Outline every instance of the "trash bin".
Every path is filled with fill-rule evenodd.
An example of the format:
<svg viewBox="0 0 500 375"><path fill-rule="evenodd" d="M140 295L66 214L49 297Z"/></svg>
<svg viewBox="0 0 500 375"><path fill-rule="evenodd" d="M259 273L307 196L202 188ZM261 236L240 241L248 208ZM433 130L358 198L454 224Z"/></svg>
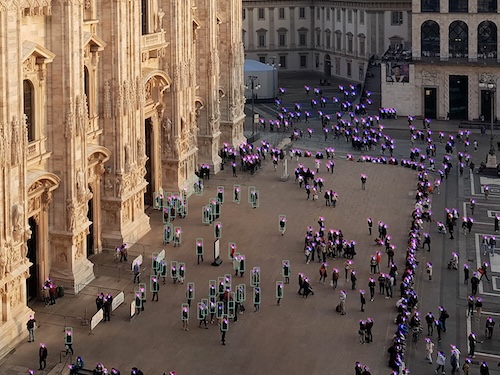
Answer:
<svg viewBox="0 0 500 375"><path fill-rule="evenodd" d="M58 297L64 297L64 287L62 286L58 286Z"/></svg>

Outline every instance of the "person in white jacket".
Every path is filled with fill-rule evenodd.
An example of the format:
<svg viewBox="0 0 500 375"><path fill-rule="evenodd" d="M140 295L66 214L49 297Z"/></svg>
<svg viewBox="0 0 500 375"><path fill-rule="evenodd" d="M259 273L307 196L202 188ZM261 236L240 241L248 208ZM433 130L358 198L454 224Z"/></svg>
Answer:
<svg viewBox="0 0 500 375"><path fill-rule="evenodd" d="M445 356L443 351L439 351L437 355L436 363L438 366L435 371L435 374L438 374L440 370L441 374L445 374L445 368L444 368L446 361L446 356Z"/></svg>
<svg viewBox="0 0 500 375"><path fill-rule="evenodd" d="M426 343L426 351L427 355L426 358L429 362L431 364L433 363L432 356L433 356L434 348L435 345L430 338L427 338L425 339Z"/></svg>

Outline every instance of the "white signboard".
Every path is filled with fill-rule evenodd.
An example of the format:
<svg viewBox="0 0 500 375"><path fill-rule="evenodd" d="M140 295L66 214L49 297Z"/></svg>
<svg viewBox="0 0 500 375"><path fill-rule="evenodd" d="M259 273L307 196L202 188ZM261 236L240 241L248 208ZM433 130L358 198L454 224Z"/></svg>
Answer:
<svg viewBox="0 0 500 375"><path fill-rule="evenodd" d="M143 262L142 254L138 256L132 261L131 266L131 270L135 269L134 268L134 265L137 264L138 264L140 268L140 266Z"/></svg>
<svg viewBox="0 0 500 375"><path fill-rule="evenodd" d="M92 330L102 321L103 317L103 309L100 309L91 319L91 324L90 329Z"/></svg>
<svg viewBox="0 0 500 375"><path fill-rule="evenodd" d="M113 311L124 302L124 293L123 291L113 298L111 309Z"/></svg>
<svg viewBox="0 0 500 375"><path fill-rule="evenodd" d="M131 303L130 306L130 315L131 319L135 314L136 310L135 298L134 298Z"/></svg>
<svg viewBox="0 0 500 375"><path fill-rule="evenodd" d="M164 258L165 260L165 251L163 248L162 251L159 252L157 256L157 261L158 263L162 261Z"/></svg>

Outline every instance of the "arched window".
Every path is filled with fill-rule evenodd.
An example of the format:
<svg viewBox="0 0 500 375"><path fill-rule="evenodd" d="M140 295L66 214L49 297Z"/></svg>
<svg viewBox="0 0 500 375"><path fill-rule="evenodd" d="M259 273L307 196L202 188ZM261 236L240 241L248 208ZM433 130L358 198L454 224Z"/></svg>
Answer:
<svg viewBox="0 0 500 375"><path fill-rule="evenodd" d="M478 29L478 58L497 58L497 28L496 24L490 21L484 21L479 24Z"/></svg>
<svg viewBox="0 0 500 375"><path fill-rule="evenodd" d="M439 12L440 10L440 0L422 0L421 3L421 12Z"/></svg>
<svg viewBox="0 0 500 375"><path fill-rule="evenodd" d="M496 13L497 11L497 0L478 0L477 7L478 14L479 13Z"/></svg>
<svg viewBox="0 0 500 375"><path fill-rule="evenodd" d="M437 22L430 20L424 22L421 27L421 57L434 57L440 55L440 28Z"/></svg>
<svg viewBox="0 0 500 375"><path fill-rule="evenodd" d="M36 136L35 131L35 98L34 87L30 80L23 80L23 110L26 117L26 121L28 142L34 141Z"/></svg>
<svg viewBox="0 0 500 375"><path fill-rule="evenodd" d="M449 0L449 12L451 13L455 12L466 13L468 12L468 0Z"/></svg>
<svg viewBox="0 0 500 375"><path fill-rule="evenodd" d="M466 23L462 21L455 21L450 24L449 29L449 58L464 58L468 57L468 27Z"/></svg>

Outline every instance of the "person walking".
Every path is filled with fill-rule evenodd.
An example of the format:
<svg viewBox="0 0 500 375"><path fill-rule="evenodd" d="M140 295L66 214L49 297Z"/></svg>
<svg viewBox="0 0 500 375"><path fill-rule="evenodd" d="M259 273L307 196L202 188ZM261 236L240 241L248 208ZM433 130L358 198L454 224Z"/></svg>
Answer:
<svg viewBox="0 0 500 375"><path fill-rule="evenodd" d="M466 358L462 367L462 368L464 375L470 375L470 370L471 360L468 358Z"/></svg>
<svg viewBox="0 0 500 375"><path fill-rule="evenodd" d="M361 311L362 312L366 311L364 309L364 307L366 303L365 295L364 297L365 291L363 290L361 290L359 291L360 295Z"/></svg>
<svg viewBox="0 0 500 375"><path fill-rule="evenodd" d="M458 374L459 370L460 358L460 352L458 348L454 345L451 345L451 349L450 362L452 369L451 374L454 375Z"/></svg>
<svg viewBox="0 0 500 375"><path fill-rule="evenodd" d="M425 316L425 318L427 325L427 329L428 331L427 336L433 336L434 324L435 319L431 311Z"/></svg>
<svg viewBox="0 0 500 375"><path fill-rule="evenodd" d="M138 262L135 262L133 267L133 271L134 275L133 283L135 283L137 279L137 284L138 283L140 283L140 266Z"/></svg>
<svg viewBox="0 0 500 375"><path fill-rule="evenodd" d="M464 284L467 285L468 285L469 279L469 268L468 264L464 264L463 270L464 272Z"/></svg>
<svg viewBox="0 0 500 375"><path fill-rule="evenodd" d="M357 271L353 270L352 269L350 277L351 279L351 284L352 284L351 286L352 290L356 290L356 285L357 279L356 272Z"/></svg>
<svg viewBox="0 0 500 375"><path fill-rule="evenodd" d="M445 308L443 306L439 306L440 313L439 320L443 332L446 332L446 321L449 317L449 315Z"/></svg>
<svg viewBox="0 0 500 375"><path fill-rule="evenodd" d="M375 289L376 283L374 279L372 278L370 278L368 284L368 285L370 292L370 301L372 302L374 301Z"/></svg>
<svg viewBox="0 0 500 375"><path fill-rule="evenodd" d="M431 239L429 233L424 233L424 239L422 249L425 249L426 244L428 248L429 253L431 250L430 246L431 242Z"/></svg>
<svg viewBox="0 0 500 375"><path fill-rule="evenodd" d="M480 341L478 341L476 336L474 332L471 332L468 337L469 349L469 357L474 358L475 358L475 350L476 344Z"/></svg>
<svg viewBox="0 0 500 375"><path fill-rule="evenodd" d="M152 297L152 301L155 301L155 297L157 302L158 300L158 292L160 287L159 284L157 277L153 277L151 280Z"/></svg>
<svg viewBox="0 0 500 375"><path fill-rule="evenodd" d="M474 309L475 301L473 296L472 295L468 297L468 305L467 316L473 317L474 315Z"/></svg>
<svg viewBox="0 0 500 375"><path fill-rule="evenodd" d="M483 361L480 366L480 375L489 375L489 368L486 362L484 361Z"/></svg>
<svg viewBox="0 0 500 375"><path fill-rule="evenodd" d="M435 371L435 374L438 374L441 370L441 374L445 375L445 368L444 368L446 361L446 356L445 356L443 351L439 351L437 355L436 363L438 366Z"/></svg>
<svg viewBox="0 0 500 375"><path fill-rule="evenodd" d="M477 272L474 272L472 277L470 281L471 281L471 286L472 290L471 293L474 297L477 293L480 280Z"/></svg>
<svg viewBox="0 0 500 375"><path fill-rule="evenodd" d="M322 263L322 264L319 270L320 277L319 282L325 284L327 276L327 272L326 263Z"/></svg>
<svg viewBox="0 0 500 375"><path fill-rule="evenodd" d="M36 321L32 315L31 316L30 314L29 319L27 322L27 329L29 334L29 338L28 342L34 342L35 340L34 332L36 328Z"/></svg>
<svg viewBox="0 0 500 375"><path fill-rule="evenodd" d="M39 353L39 370L44 370L46 366L46 360L48 355L48 351L44 343L42 343L40 344Z"/></svg>
<svg viewBox="0 0 500 375"><path fill-rule="evenodd" d="M432 354L433 356L434 348L434 344L430 338L425 338L426 344L426 358L429 362L431 364L433 363Z"/></svg>
<svg viewBox="0 0 500 375"><path fill-rule="evenodd" d="M431 262L427 262L426 267L426 271L428 276L428 280L431 281L432 281L433 267Z"/></svg>
<svg viewBox="0 0 500 375"><path fill-rule="evenodd" d="M362 174L361 177L361 186L362 190L365 190L366 188L366 183L367 179L366 175Z"/></svg>
<svg viewBox="0 0 500 375"><path fill-rule="evenodd" d="M478 321L481 318L483 303L481 298L479 297L477 297L475 303L476 312L478 316Z"/></svg>
<svg viewBox="0 0 500 375"><path fill-rule="evenodd" d="M339 277L339 270L335 268L332 271L332 282L331 286L335 289L336 289Z"/></svg>
<svg viewBox="0 0 500 375"><path fill-rule="evenodd" d="M345 307L346 300L347 296L345 291L343 290L341 290L339 294L339 308L341 316L346 314Z"/></svg>
<svg viewBox="0 0 500 375"><path fill-rule="evenodd" d="M495 324L495 322L493 318L489 317L486 320L486 338L488 339L492 339L493 331Z"/></svg>
<svg viewBox="0 0 500 375"><path fill-rule="evenodd" d="M371 218L369 216L367 219L367 223L368 227L369 235L372 235L373 222Z"/></svg>

